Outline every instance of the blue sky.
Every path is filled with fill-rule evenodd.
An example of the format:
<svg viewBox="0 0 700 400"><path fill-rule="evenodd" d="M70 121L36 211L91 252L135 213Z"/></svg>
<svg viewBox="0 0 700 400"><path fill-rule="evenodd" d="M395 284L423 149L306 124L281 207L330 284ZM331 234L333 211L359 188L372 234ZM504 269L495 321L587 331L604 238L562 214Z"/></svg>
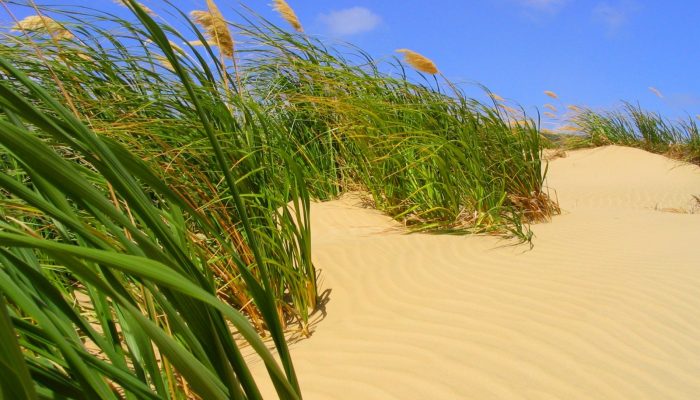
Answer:
<svg viewBox="0 0 700 400"><path fill-rule="evenodd" d="M612 109L622 100L640 103L643 107L673 118L700 114L700 0L643 1L639 0L504 0L474 1L444 0L417 1L378 0L287 0L301 20L307 34L354 43L379 59L393 56L397 48L410 48L432 59L444 75L458 83L479 82L501 96L520 103L529 110L551 102L560 107L570 104ZM269 1L253 0L243 2L273 21L285 23L270 10ZM175 2L185 10L205 7L205 0L183 0ZM220 0L216 2L224 13L232 16L239 3ZM88 4L111 9L119 8L109 0L94 0ZM85 0L53 0L53 4L87 4ZM542 94L547 89L559 94L559 99L553 100ZM146 5L158 8L159 0L142 0ZM467 91L476 95L478 89L472 88Z"/></svg>
<svg viewBox="0 0 700 400"><path fill-rule="evenodd" d="M671 117L700 114L700 0L649 1L633 0L586 1L578 0L402 1L335 0L327 1L297 0L291 2L310 33L334 36L353 42L378 57L386 56L398 48L410 48L431 58L446 76L457 82L480 82L500 95L514 100L527 107L541 106L552 101L542 93L545 89L559 94L559 103L608 108L614 107L622 100L632 101ZM343 18L328 18L347 9ZM657 88L663 99L648 88Z"/></svg>

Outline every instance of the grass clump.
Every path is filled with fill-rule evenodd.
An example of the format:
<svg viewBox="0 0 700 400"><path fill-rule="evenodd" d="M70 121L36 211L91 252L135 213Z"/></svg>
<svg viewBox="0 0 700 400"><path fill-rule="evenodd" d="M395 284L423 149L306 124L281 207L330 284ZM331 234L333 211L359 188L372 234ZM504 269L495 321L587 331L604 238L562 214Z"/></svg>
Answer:
<svg viewBox="0 0 700 400"><path fill-rule="evenodd" d="M696 164L700 164L700 132L698 121L690 117L680 121L671 121L662 117L657 113L644 110L637 105L626 103L621 111L598 112L588 109L583 110L574 117L574 122L579 128L583 136L569 141L569 145L580 147L591 146L598 146L614 144L640 148L652 152L662 154Z"/></svg>
<svg viewBox="0 0 700 400"><path fill-rule="evenodd" d="M254 97L262 99L263 108L282 130L285 143L312 182L309 189L313 197L326 200L348 190L360 189L368 193L372 204L414 230L465 232L513 232L525 238L528 233L524 225L530 221L545 219L557 210L543 191L544 169L540 158L541 136L535 122L521 116L521 123L515 125L511 115L493 104L487 104L468 98L449 82L444 81L448 92L444 92L436 79L430 84L411 83L402 64L381 65L359 50L342 53L331 51L306 36L290 35L263 21L252 28L238 28L261 45L255 47L255 58L247 60L246 78ZM435 64L423 56L410 51L409 65L429 74L438 73ZM393 70L394 76L380 72L380 68Z"/></svg>

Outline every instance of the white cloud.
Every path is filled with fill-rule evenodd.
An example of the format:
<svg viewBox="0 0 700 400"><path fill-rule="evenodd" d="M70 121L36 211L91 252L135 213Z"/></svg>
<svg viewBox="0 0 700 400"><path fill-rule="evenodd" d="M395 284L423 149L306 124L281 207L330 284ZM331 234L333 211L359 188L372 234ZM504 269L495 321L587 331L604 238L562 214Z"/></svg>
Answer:
<svg viewBox="0 0 700 400"><path fill-rule="evenodd" d="M608 32L613 34L620 30L625 24L627 24L630 18L639 8L635 2L631 1L624 1L613 4L607 2L599 3L593 10L593 16L595 20L602 24L607 28Z"/></svg>
<svg viewBox="0 0 700 400"><path fill-rule="evenodd" d="M320 14L319 19L333 35L344 36L356 34L373 30L381 23L381 17L375 14L367 8L361 7L354 7L346 9L333 11L326 14Z"/></svg>

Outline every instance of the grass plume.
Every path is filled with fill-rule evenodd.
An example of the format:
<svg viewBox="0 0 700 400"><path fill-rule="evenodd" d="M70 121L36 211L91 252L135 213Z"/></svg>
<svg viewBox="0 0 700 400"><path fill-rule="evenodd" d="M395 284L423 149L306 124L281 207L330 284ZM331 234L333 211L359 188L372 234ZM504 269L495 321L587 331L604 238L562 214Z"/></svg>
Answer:
<svg viewBox="0 0 700 400"><path fill-rule="evenodd" d="M434 62L428 58L414 51L407 49L399 49L395 51L403 54L405 62L407 63L415 69L421 72L433 75L437 74L439 72Z"/></svg>
<svg viewBox="0 0 700 400"><path fill-rule="evenodd" d="M548 90L547 90L543 92L545 95L551 98L556 99L558 98L558 96L555 92Z"/></svg>
<svg viewBox="0 0 700 400"><path fill-rule="evenodd" d="M497 94L493 93L489 93L489 96L496 102L503 102L504 100L505 99L501 96Z"/></svg>
<svg viewBox="0 0 700 400"><path fill-rule="evenodd" d="M303 27L298 18L296 14L289 4L284 0L273 0L273 9L298 32L303 32Z"/></svg>
<svg viewBox="0 0 700 400"><path fill-rule="evenodd" d="M19 21L12 27L12 31L19 32L23 32L48 34L55 39L59 40L62 39L72 39L74 35L61 24L46 16L38 15L30 15Z"/></svg>
<svg viewBox="0 0 700 400"><path fill-rule="evenodd" d="M154 11L142 3L137 3L138 6L151 16L155 16L156 15ZM112 0L117 4L128 8L131 7L131 6L128 0Z"/></svg>
<svg viewBox="0 0 700 400"><path fill-rule="evenodd" d="M207 34L208 42L215 45L219 48L222 55L228 58L233 58L234 54L234 41L227 23L225 19L216 5L212 0L207 0L207 10L195 10L190 13L192 19L202 27Z"/></svg>
<svg viewBox="0 0 700 400"><path fill-rule="evenodd" d="M663 94L657 89L657 88L649 86L651 87L648 87L649 91L653 93L653 94L659 98L664 98Z"/></svg>

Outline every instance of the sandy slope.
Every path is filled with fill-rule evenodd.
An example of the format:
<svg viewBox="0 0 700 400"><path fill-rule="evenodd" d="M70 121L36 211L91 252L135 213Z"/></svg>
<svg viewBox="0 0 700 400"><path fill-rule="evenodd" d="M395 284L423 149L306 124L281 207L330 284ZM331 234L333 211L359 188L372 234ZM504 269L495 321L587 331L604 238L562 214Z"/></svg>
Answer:
<svg viewBox="0 0 700 400"><path fill-rule="evenodd" d="M617 146L573 152L550 163L549 187L555 189L564 212L551 223L534 226L536 247L514 246L496 238L401 234L399 227L378 212L357 207L352 199L313 205L314 258L322 274L322 288L330 290L326 318L316 324L314 336L291 347L306 399L700 399L700 215L671 212L692 208L691 194L700 195L700 168L680 164L642 151Z"/></svg>

